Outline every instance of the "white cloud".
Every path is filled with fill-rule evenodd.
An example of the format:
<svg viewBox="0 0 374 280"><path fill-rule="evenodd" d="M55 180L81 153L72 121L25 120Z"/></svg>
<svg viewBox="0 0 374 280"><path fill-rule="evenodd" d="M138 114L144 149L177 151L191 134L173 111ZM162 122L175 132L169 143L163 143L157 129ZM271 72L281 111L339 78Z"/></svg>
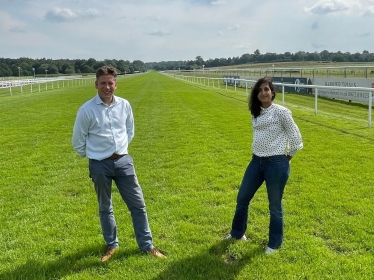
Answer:
<svg viewBox="0 0 374 280"><path fill-rule="evenodd" d="M332 13L349 10L350 6L346 1L340 0L322 0L313 6L309 8L305 8L304 11L308 13L314 14L321 15Z"/></svg>
<svg viewBox="0 0 374 280"><path fill-rule="evenodd" d="M166 30L152 30L154 31L146 32L145 33L145 34L155 36L162 36L160 37L166 36L171 34L171 32Z"/></svg>
<svg viewBox="0 0 374 280"><path fill-rule="evenodd" d="M368 7L364 13L364 16L374 16L374 6L369 6L371 7Z"/></svg>
<svg viewBox="0 0 374 280"><path fill-rule="evenodd" d="M73 21L81 19L94 18L98 16L99 16L99 12L95 9L90 9L85 11L81 11L73 12L71 9L67 8L63 8L55 7L47 12L45 16L45 19L49 21L56 22L66 22Z"/></svg>
<svg viewBox="0 0 374 280"><path fill-rule="evenodd" d="M233 26L228 27L229 30L236 30L240 28L240 25L238 24L236 24Z"/></svg>
<svg viewBox="0 0 374 280"><path fill-rule="evenodd" d="M319 15L336 14L343 13L353 15L370 15L374 14L374 0L321 0L314 5L310 7L305 7L304 12L314 15Z"/></svg>
<svg viewBox="0 0 374 280"><path fill-rule="evenodd" d="M152 22L160 22L158 23L166 22L166 19L165 18L161 16L156 16L152 15L145 18L149 20Z"/></svg>
<svg viewBox="0 0 374 280"><path fill-rule="evenodd" d="M211 2L212 5L222 5L226 4L226 1L220 0L215 1Z"/></svg>
<svg viewBox="0 0 374 280"><path fill-rule="evenodd" d="M19 29L19 30L24 29L25 25L23 22L4 12L0 11L0 32L3 31L7 31Z"/></svg>
<svg viewBox="0 0 374 280"><path fill-rule="evenodd" d="M237 49L249 49L253 46L251 45L253 44L247 43L244 44L235 46L234 48Z"/></svg>
<svg viewBox="0 0 374 280"><path fill-rule="evenodd" d="M16 26L17 27L13 27L9 29L10 32L19 33L26 33L27 31L23 28Z"/></svg>
<svg viewBox="0 0 374 280"><path fill-rule="evenodd" d="M59 8L54 8L46 13L45 18L50 21L52 21L61 22L74 20L78 18L77 14L73 13L70 9L64 8L63 9Z"/></svg>

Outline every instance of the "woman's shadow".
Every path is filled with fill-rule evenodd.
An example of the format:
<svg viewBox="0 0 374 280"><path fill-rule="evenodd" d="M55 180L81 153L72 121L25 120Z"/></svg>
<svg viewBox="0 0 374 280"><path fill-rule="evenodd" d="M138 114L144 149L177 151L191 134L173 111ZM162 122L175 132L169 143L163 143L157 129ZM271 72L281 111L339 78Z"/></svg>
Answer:
<svg viewBox="0 0 374 280"><path fill-rule="evenodd" d="M244 266L249 264L255 256L263 254L263 250L261 246L252 247L243 254L230 253L228 249L230 244L234 242L244 242L242 241L230 241L224 240L217 243L201 254L171 263L168 268L152 279L155 280L196 280L201 279L205 280L210 279L226 279L224 280L236 279L238 274Z"/></svg>

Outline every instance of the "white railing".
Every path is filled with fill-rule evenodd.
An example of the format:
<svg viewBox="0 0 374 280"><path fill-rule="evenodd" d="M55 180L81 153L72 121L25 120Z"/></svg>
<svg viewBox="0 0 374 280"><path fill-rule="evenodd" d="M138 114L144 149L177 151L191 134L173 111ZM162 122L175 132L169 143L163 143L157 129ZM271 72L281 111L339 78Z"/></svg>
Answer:
<svg viewBox="0 0 374 280"><path fill-rule="evenodd" d="M14 90L19 88L21 94L25 93L24 88L27 87L31 93L35 91L39 92L43 89L40 85L45 85L45 91L50 90L73 86L82 85L89 83L93 83L95 76L89 76L85 77L79 76L59 76L61 77L39 78L12 79L6 80L0 80L0 89L9 89L9 94L12 95Z"/></svg>
<svg viewBox="0 0 374 280"><path fill-rule="evenodd" d="M310 85L306 85L298 84L297 87L302 88L310 88L314 90L315 101L314 104L314 113L317 114L318 110L318 90L321 89L337 90L346 91L358 91L367 92L368 100L368 126L370 129L372 122L372 109L374 88L358 87L342 87L330 86ZM188 82L201 84L209 87L211 86L216 88L221 89L221 85L224 85L224 89L228 91L228 82L227 78L217 78L205 77L187 76L174 74L163 72L165 75ZM234 91L237 91L237 84L245 83L245 92L248 97L248 92L249 86L257 82L257 80L234 79ZM278 83L272 82L276 86L282 86L282 103L284 106L285 87L292 87L296 85L284 83Z"/></svg>

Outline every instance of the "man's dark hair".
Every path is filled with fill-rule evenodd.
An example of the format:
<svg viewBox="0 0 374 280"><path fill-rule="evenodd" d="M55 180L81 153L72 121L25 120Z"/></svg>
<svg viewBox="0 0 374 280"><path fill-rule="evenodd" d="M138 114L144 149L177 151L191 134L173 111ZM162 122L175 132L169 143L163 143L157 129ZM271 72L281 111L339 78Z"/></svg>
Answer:
<svg viewBox="0 0 374 280"><path fill-rule="evenodd" d="M96 73L96 79L99 79L100 76L105 75L113 75L116 79L117 75L117 69L110 65L106 66L103 66L98 69Z"/></svg>

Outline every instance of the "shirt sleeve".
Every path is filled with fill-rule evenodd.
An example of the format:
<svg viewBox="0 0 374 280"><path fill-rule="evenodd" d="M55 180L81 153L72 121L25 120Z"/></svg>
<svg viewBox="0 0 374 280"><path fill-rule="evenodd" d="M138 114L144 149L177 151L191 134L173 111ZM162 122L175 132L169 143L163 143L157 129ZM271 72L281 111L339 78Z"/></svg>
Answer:
<svg viewBox="0 0 374 280"><path fill-rule="evenodd" d="M74 150L82 157L86 157L86 140L88 133L89 124L89 120L85 110L81 108L78 111L73 130L72 143Z"/></svg>
<svg viewBox="0 0 374 280"><path fill-rule="evenodd" d="M133 113L130 104L128 104L128 112L126 120L126 129L128 137L128 143L130 143L134 137L135 132L134 119Z"/></svg>
<svg viewBox="0 0 374 280"><path fill-rule="evenodd" d="M288 140L288 155L293 156L295 155L297 151L302 149L303 147L302 137L299 129L295 122L294 122L291 111L287 109L288 110L284 111L283 118L283 124Z"/></svg>

